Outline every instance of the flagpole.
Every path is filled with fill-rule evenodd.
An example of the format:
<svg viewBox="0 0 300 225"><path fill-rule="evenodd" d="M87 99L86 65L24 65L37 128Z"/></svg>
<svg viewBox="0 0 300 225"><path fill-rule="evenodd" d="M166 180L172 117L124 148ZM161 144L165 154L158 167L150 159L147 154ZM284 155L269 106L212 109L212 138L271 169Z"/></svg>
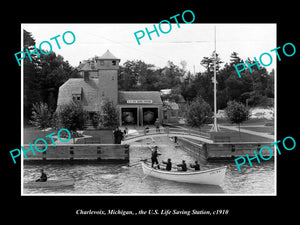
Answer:
<svg viewBox="0 0 300 225"><path fill-rule="evenodd" d="M216 118L217 110L217 98L216 91L217 93L216 85L217 81L216 83L216 62L217 58L216 53L216 26L214 26L214 123L212 128L211 131L218 132L219 130L218 126L217 125L217 116Z"/></svg>

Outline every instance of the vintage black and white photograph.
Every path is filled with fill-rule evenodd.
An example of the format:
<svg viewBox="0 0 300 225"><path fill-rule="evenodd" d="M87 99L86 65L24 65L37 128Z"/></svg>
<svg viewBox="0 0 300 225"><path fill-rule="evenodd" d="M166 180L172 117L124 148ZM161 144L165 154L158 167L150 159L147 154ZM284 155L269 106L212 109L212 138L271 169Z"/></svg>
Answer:
<svg viewBox="0 0 300 225"><path fill-rule="evenodd" d="M17 66L22 65L22 151L11 152L12 162L21 157L21 195L57 195L61 196L102 195L137 195L165 195L178 196L203 195L207 196L262 195L275 196L277 180L276 149L276 66L282 59L293 56L296 47L290 42L277 47L276 36L276 23L193 23L192 13L186 10L185 17L180 16L175 20L164 20L160 23L25 23L21 24L22 51L15 55ZM286 138L286 148L291 148L293 141Z"/></svg>

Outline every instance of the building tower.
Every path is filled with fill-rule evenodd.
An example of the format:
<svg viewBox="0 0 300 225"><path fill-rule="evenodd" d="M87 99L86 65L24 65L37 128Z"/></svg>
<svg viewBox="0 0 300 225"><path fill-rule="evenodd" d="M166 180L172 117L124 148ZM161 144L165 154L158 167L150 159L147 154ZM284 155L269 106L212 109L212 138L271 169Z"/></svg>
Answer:
<svg viewBox="0 0 300 225"><path fill-rule="evenodd" d="M98 88L99 92L100 102L102 104L103 100L108 99L112 101L116 106L118 103L118 72L120 59L116 58L108 49L101 57L97 57L96 60L96 68L98 68Z"/></svg>

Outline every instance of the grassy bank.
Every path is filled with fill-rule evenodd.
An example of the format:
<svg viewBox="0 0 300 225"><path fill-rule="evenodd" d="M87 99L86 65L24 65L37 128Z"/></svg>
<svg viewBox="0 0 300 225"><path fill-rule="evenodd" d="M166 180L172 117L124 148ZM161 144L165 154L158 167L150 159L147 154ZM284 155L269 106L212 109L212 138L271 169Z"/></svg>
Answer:
<svg viewBox="0 0 300 225"><path fill-rule="evenodd" d="M51 139L49 138L51 137L47 138L44 137L54 132L56 133L59 131L57 130L51 129L47 131L43 131L35 127L27 126L25 126L23 132L23 137L24 143L22 144L34 143L36 139L41 138L45 139L47 142L48 143L52 143ZM55 138L52 139L56 140Z"/></svg>

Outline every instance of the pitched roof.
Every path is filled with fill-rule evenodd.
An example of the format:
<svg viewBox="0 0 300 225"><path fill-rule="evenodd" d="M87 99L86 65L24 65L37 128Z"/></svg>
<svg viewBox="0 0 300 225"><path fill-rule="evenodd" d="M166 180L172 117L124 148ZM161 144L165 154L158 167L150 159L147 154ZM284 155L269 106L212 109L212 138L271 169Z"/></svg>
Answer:
<svg viewBox="0 0 300 225"><path fill-rule="evenodd" d="M65 82L61 87L60 85L57 103L57 109L59 112L60 107L71 102L73 98L73 95L81 95L81 101L83 108L87 111L95 112L100 111L101 105L99 96L98 83L98 79L90 79L85 81L83 78L71 78ZM160 91L118 91L118 99L119 104L125 104L154 105L163 105L160 95Z"/></svg>
<svg viewBox="0 0 300 225"><path fill-rule="evenodd" d="M72 89L72 94L81 95L82 93L82 87L79 87Z"/></svg>
<svg viewBox="0 0 300 225"><path fill-rule="evenodd" d="M119 104L132 104L127 102L129 100L130 102L131 100L133 104L135 100L139 101L135 104L156 104L161 105L163 104L160 96L160 92L158 91L119 91L118 100ZM153 102L149 102L150 99Z"/></svg>
<svg viewBox="0 0 300 225"><path fill-rule="evenodd" d="M113 59L120 60L120 59L116 57L108 50L100 57L97 58L102 59Z"/></svg>
<svg viewBox="0 0 300 225"><path fill-rule="evenodd" d="M73 94L81 94L81 101L85 110L90 111L99 111L100 107L100 103L98 99L98 79L89 79L88 81L84 81L84 79L80 78L70 78L69 80L65 82L61 87L60 85L57 103L57 108L59 109L63 105L67 104L71 102L73 97Z"/></svg>
<svg viewBox="0 0 300 225"><path fill-rule="evenodd" d="M116 57L108 50L101 56L102 57L97 56L90 58L87 60L83 60L79 65L77 68L77 70L82 71L89 71L94 70L94 71L99 69L99 65L95 62L99 59L106 60L104 59L113 60L119 60L120 62L120 59Z"/></svg>

